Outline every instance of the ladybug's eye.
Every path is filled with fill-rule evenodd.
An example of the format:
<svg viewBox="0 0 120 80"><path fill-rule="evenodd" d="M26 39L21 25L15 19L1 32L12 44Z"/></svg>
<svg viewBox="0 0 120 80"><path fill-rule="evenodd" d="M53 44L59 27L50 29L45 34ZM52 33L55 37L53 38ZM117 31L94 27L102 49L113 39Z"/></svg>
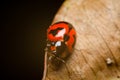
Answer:
<svg viewBox="0 0 120 80"><path fill-rule="evenodd" d="M57 46L61 46L61 41L57 41L55 45L57 48Z"/></svg>

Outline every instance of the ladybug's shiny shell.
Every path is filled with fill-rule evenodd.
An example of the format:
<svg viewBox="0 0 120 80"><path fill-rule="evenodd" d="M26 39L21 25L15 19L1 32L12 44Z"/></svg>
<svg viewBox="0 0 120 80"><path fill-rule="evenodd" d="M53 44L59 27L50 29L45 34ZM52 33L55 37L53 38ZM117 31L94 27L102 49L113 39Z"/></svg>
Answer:
<svg viewBox="0 0 120 80"><path fill-rule="evenodd" d="M49 52L60 58L64 59L70 55L72 53L73 49L76 39L76 34L75 30L71 24L67 22L62 21L60 22L55 23L48 28L47 33L47 47Z"/></svg>

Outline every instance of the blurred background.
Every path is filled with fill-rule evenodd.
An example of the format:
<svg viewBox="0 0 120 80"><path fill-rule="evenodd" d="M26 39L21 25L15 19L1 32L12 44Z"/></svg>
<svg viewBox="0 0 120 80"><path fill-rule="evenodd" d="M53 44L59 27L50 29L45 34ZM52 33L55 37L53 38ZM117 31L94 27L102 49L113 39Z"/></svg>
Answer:
<svg viewBox="0 0 120 80"><path fill-rule="evenodd" d="M44 66L43 67L44 61L44 49L46 45L46 31L49 26L51 23L54 17L54 16L63 2L65 0L48 0L30 1L14 1L8 0L10 1L4 1L1 3L2 9L1 13L2 13L2 36L2 43L1 41L2 46L1 55L1 61L2 65L1 66L2 74L0 78L0 80L41 80L43 72Z"/></svg>

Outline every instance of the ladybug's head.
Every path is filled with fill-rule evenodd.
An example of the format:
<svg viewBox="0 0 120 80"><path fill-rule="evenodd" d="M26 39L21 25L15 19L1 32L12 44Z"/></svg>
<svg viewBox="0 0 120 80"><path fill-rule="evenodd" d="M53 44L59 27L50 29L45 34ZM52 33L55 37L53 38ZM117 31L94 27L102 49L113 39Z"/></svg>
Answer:
<svg viewBox="0 0 120 80"><path fill-rule="evenodd" d="M66 51L70 53L71 53L73 47L75 43L75 38L76 40L75 34L76 34L74 29L70 23L65 22L61 21L63 22L58 22L50 26L47 31L47 46L49 51L55 55L59 56L60 55Z"/></svg>
<svg viewBox="0 0 120 80"><path fill-rule="evenodd" d="M63 54L64 50L65 52L66 46L65 42L61 41L53 42L54 41L50 42L52 41L47 41L47 47L48 51L56 56L60 56L62 52Z"/></svg>

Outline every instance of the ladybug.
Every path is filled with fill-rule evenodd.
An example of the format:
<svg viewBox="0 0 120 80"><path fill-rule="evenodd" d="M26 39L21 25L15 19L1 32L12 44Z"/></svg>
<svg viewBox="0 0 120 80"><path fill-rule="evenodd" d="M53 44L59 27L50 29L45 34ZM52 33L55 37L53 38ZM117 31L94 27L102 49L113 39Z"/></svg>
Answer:
<svg viewBox="0 0 120 80"><path fill-rule="evenodd" d="M62 62L65 63L65 61L68 57L69 56L72 54L73 50L76 40L76 33L74 28L70 23L63 21L59 21L61 22L57 22L53 24L50 26L49 27L47 30L47 44L46 48L48 55L49 53L48 57L49 63L55 66L59 66Z"/></svg>

